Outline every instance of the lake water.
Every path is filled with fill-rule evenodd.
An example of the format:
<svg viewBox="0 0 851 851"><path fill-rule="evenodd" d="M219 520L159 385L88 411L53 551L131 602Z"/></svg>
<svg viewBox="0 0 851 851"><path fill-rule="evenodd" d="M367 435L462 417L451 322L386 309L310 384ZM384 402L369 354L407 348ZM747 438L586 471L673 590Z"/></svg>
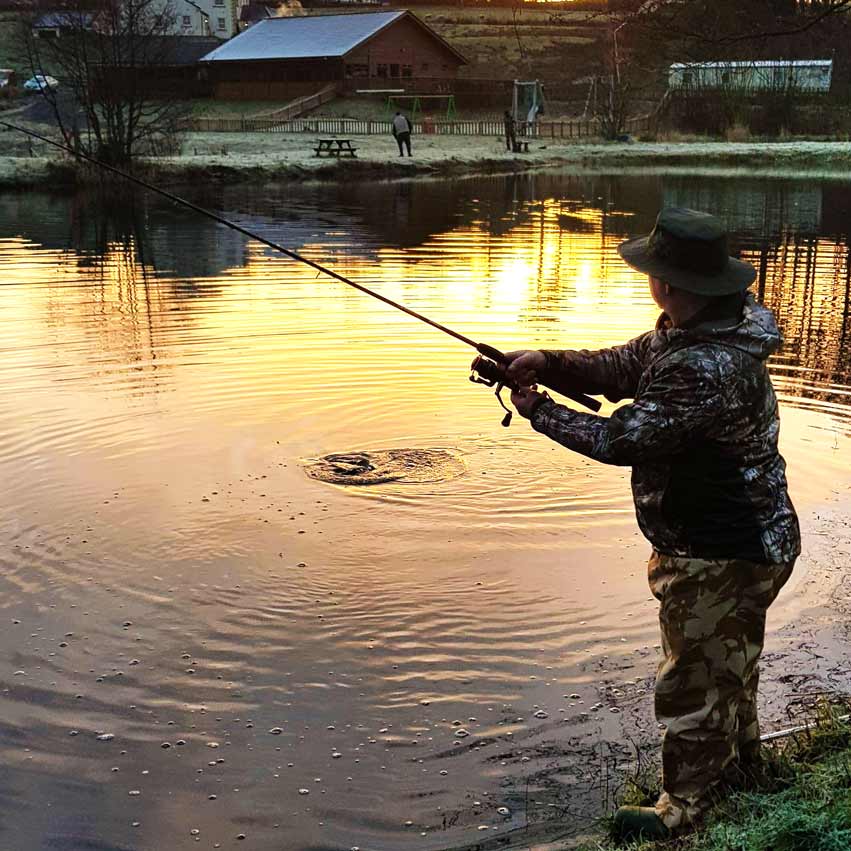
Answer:
<svg viewBox="0 0 851 851"><path fill-rule="evenodd" d="M0 846L12 849L371 849L381 851L458 847L549 818L570 832L597 816L624 751L622 721L633 708L649 718L658 628L644 573L648 547L636 531L626 471L595 465L546 441L518 417L507 431L492 392L467 382L471 350L408 317L191 213L123 189L68 197L31 192L0 195L0 375L4 389L0 415L0 559ZM194 199L471 337L499 347L598 347L622 342L651 327L657 315L644 279L621 264L614 249L623 238L648 231L662 202L709 209L726 217L743 255L760 269L754 292L777 312L787 343L773 362L792 492L805 524L850 478L847 461L851 428L851 193L846 182L671 177L573 177L559 174L442 182L187 191ZM356 488L330 485L306 476L305 465L329 453L396 449L443 450L457 463L450 477ZM775 609L775 627L796 617L793 582Z"/></svg>

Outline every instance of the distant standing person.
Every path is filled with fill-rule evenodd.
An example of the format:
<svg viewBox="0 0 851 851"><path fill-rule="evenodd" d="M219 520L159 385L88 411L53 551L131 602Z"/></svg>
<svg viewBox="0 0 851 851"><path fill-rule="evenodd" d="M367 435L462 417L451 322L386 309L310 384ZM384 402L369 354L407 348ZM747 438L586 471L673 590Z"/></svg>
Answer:
<svg viewBox="0 0 851 851"><path fill-rule="evenodd" d="M412 127L410 122L407 117L400 112L396 112L392 124L392 132L397 142L399 149L399 157L403 156L403 145L407 150L408 157L411 157L411 135Z"/></svg>
<svg viewBox="0 0 851 851"><path fill-rule="evenodd" d="M504 124L507 149L510 153L514 150L516 142L516 123L514 118L510 111L506 110L504 113Z"/></svg>

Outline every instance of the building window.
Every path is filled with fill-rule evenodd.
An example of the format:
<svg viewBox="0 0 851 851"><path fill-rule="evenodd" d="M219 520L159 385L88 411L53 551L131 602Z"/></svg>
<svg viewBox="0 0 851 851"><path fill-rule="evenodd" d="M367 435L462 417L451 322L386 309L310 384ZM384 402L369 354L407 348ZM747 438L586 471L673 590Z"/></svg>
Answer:
<svg viewBox="0 0 851 851"><path fill-rule="evenodd" d="M220 30L225 30L226 28L226 22L224 17L221 17L217 18L217 29Z"/></svg>
<svg viewBox="0 0 851 851"><path fill-rule="evenodd" d="M413 69L411 65L402 65L402 78L413 78Z"/></svg>
<svg viewBox="0 0 851 851"><path fill-rule="evenodd" d="M387 78L388 74L388 68L387 64L378 64L376 67L376 76L382 78Z"/></svg>
<svg viewBox="0 0 851 851"><path fill-rule="evenodd" d="M182 18L182 26L187 27L191 26L191 17L188 15L183 15Z"/></svg>
<svg viewBox="0 0 851 851"><path fill-rule="evenodd" d="M369 78L369 66L365 64L346 64L345 69L347 79L348 78Z"/></svg>
<svg viewBox="0 0 851 851"><path fill-rule="evenodd" d="M399 64L391 63L390 66L390 76L397 79L400 75L400 68Z"/></svg>

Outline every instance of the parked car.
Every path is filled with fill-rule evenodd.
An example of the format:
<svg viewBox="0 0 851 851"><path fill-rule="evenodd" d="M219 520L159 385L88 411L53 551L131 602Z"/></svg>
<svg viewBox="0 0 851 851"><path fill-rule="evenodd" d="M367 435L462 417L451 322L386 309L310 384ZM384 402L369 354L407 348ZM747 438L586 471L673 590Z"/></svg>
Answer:
<svg viewBox="0 0 851 851"><path fill-rule="evenodd" d="M23 84L23 88L27 91L41 91L47 89L55 89L59 87L59 82L51 76L38 74L30 78Z"/></svg>

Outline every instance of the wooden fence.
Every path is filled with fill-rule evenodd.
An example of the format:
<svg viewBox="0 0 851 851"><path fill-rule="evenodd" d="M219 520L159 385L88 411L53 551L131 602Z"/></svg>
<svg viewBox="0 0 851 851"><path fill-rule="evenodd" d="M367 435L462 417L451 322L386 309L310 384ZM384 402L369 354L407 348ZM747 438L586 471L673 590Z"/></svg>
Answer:
<svg viewBox="0 0 851 851"><path fill-rule="evenodd" d="M279 115L295 105L290 105L284 109L268 116L256 118L197 118L189 122L189 129L199 132L260 132L307 133L339 137L363 135L390 135L391 121L321 118L284 118ZM518 123L517 136L521 139L575 139L599 136L599 126L595 119L576 119L564 121L541 121L534 125ZM424 119L413 123L413 134L505 137L505 130L503 120L467 120L453 121ZM645 132L651 128L652 116L647 115L630 119L626 122L625 133ZM319 97L320 93L310 97Z"/></svg>

